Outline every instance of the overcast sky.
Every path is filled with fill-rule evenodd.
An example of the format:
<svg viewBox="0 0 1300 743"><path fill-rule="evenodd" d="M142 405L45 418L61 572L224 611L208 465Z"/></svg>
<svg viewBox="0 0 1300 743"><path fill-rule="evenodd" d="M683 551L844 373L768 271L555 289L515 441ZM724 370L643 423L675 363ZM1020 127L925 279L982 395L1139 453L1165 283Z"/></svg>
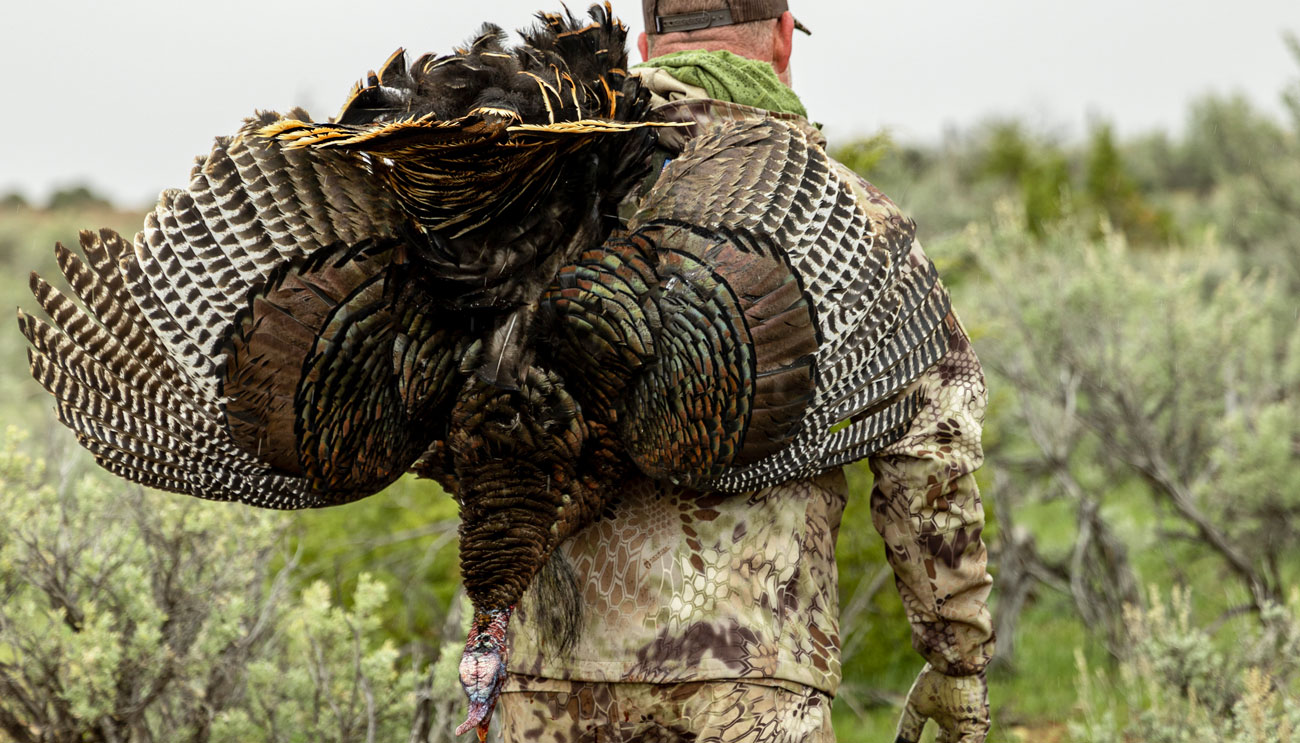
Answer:
<svg viewBox="0 0 1300 743"><path fill-rule="evenodd" d="M0 67L7 75L0 121L0 192L16 189L40 200L57 186L85 181L124 203L145 204L163 187L183 185L193 157L207 149L213 135L232 133L245 115L258 108L282 110L300 104L321 119L336 112L352 83L402 45L413 54L448 51L489 19L511 30L528 24L535 9L559 9L558 0L490 0L448 3L443 0L313 0L309 4L231 0L203 5L177 0L127 0L89 5L75 1L8 3L0 23ZM1067 137L1082 134L1091 118L1108 118L1124 133L1181 129L1190 100L1207 93L1243 92L1261 108L1281 114L1280 93L1300 72L1281 39L1286 31L1300 34L1300 0L1092 0L1086 3L1033 0L791 0L797 17L815 32L810 38L797 33L794 82L814 119L824 123L833 139L888 128L901 140L936 140L947 127L967 127L993 115L1015 115ZM637 33L642 29L638 3L615 0L614 8Z"/></svg>

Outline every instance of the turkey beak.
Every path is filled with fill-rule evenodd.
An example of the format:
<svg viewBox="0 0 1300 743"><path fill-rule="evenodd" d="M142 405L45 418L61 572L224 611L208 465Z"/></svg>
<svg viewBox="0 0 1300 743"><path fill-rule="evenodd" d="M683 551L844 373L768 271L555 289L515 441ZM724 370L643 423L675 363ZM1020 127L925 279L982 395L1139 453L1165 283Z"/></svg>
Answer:
<svg viewBox="0 0 1300 743"><path fill-rule="evenodd" d="M480 743L486 739L493 711L505 680L508 653L505 640L506 631L513 607L476 613L459 667L459 676L468 700L467 720L456 729L455 735L462 735L472 729L476 729Z"/></svg>

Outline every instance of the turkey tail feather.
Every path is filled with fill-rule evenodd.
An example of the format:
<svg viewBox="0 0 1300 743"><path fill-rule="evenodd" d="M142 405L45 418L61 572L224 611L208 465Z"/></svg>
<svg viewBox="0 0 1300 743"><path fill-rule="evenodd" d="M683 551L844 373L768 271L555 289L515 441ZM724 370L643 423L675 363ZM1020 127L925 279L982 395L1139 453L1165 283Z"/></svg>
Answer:
<svg viewBox="0 0 1300 743"><path fill-rule="evenodd" d="M433 316L427 296L405 289L409 273L399 233L407 234L407 219L355 154L294 152L255 134L278 117L260 113L233 138L220 140L195 168L188 191L164 191L132 246L111 230L80 235L84 259L59 244L54 255L71 292L68 296L34 275L30 286L49 322L19 312L19 327L28 341L31 373L56 399L56 412L105 468L144 484L200 496L278 508L326 506L375 492L403 472L430 443L434 430L422 424L445 399L456 367L439 359L458 348L457 322ZM403 370L392 361L397 346L419 350L429 366ZM258 345L272 327L284 341L297 329L298 345ZM374 413L390 404L402 413L387 423ZM346 367L364 371L367 380L337 373ZM337 455L313 447L317 436ZM303 417L324 416L303 431ZM424 373L436 373L444 379L423 380ZM302 408L309 397L317 407Z"/></svg>

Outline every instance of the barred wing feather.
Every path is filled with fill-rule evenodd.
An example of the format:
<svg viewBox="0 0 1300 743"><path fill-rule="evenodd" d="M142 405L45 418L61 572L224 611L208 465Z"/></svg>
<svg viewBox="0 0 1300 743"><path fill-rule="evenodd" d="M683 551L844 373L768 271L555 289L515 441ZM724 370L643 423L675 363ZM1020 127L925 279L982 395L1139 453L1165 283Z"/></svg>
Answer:
<svg viewBox="0 0 1300 743"><path fill-rule="evenodd" d="M878 212L863 209L845 176L799 127L777 120L728 124L693 140L680 157L670 162L628 226L630 233L564 270L542 303L561 340L557 352L575 371L572 376L614 407L628 455L648 475L698 488L743 492L806 476L868 456L902 435L918 408L910 385L946 351L948 298L931 265L914 246L914 227L886 202Z"/></svg>
<svg viewBox="0 0 1300 743"><path fill-rule="evenodd" d="M165 192L132 246L110 230L80 237L85 260L60 245L56 250L61 270L76 301L33 274L32 289L50 322L19 313L33 375L55 396L58 414L104 467L126 478L162 489L274 508L327 506L376 492L404 472L434 438L430 418L446 401L462 346L454 323L435 314L421 288L410 281L404 226L408 219L355 155L293 149L258 133L280 117L265 113L249 121L236 137L220 141L196 166L187 190Z"/></svg>

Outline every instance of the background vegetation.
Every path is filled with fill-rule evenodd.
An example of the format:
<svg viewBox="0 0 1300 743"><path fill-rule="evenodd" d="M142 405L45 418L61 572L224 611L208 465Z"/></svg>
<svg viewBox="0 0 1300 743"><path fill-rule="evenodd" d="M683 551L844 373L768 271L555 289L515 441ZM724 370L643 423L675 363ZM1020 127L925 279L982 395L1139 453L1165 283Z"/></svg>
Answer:
<svg viewBox="0 0 1300 743"><path fill-rule="evenodd" d="M1284 95L1291 117L1275 121L1235 97L1211 97L1192 104L1185 133L1121 140L1100 120L1083 142L1064 142L1013 121L987 122L934 147L898 145L885 134L841 146L834 154L867 176L914 216L985 362L992 396L981 482L988 511L1000 653L991 676L996 741L1300 741L1300 462L1300 79ZM144 491L101 475L50 416L44 393L27 376L18 332L0 332L3 419L19 424L0 448L0 741L444 741L462 702L454 681L463 612L456 571L454 505L431 484L406 479L380 496L338 509L285 516ZM834 712L841 740L891 740L898 705L920 665L867 509L870 473L858 466L839 544L845 683ZM54 272L50 245L92 225L134 232L140 213L116 210L85 188L69 188L40 206L15 193L0 198L0 296L24 307L27 271Z"/></svg>

